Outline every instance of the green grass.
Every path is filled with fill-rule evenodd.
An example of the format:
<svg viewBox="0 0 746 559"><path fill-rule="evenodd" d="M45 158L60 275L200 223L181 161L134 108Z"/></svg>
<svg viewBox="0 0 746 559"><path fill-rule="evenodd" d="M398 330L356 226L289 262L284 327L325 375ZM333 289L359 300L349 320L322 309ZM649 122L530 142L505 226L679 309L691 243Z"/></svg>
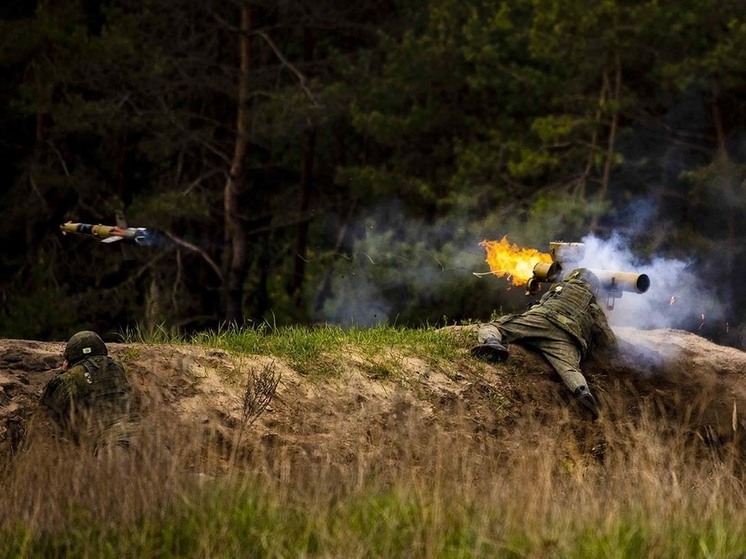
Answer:
<svg viewBox="0 0 746 559"><path fill-rule="evenodd" d="M494 507L484 502L465 506L441 495L430 495L405 487L381 489L313 503L255 485L245 483L202 488L172 507L159 520L147 519L125 526L110 526L82 517L72 520L64 530L42 533L21 526L0 531L0 556L5 557L137 557L168 558L185 557L254 558L309 557L434 558L547 557L570 558L581 557L630 559L647 558L739 558L746 549L746 538L740 516L701 518L694 510L657 516L653 510L642 514L632 511L604 520L595 515L567 517L559 510L540 520L530 516L523 520L506 518L497 502Z"/></svg>
<svg viewBox="0 0 746 559"><path fill-rule="evenodd" d="M424 353L437 358L451 359L457 357L457 350L467 343L466 336L431 327L425 327L417 329L382 325L371 328L344 328L334 325L273 327L264 324L254 328L240 328L233 326L198 333L188 338L182 335L159 328L149 332L136 328L121 333L122 340L128 343L168 344L191 343L242 353L268 354L302 360L312 358L323 352L334 352L352 344L367 352L374 352L386 348L395 348L406 353Z"/></svg>
<svg viewBox="0 0 746 559"><path fill-rule="evenodd" d="M430 327L416 329L383 325L372 328L354 328L344 329L335 325L273 327L265 324L255 328L239 328L230 326L216 330L199 333L189 338L157 328L150 333L135 329L122 333L123 340L129 343L172 344L194 344L227 351L238 354L271 355L285 360L300 373L309 376L338 376L339 370L338 359L354 351L371 364L371 377L382 379L395 378L402 356L417 357L432 365L458 360L469 343L467 336Z"/></svg>

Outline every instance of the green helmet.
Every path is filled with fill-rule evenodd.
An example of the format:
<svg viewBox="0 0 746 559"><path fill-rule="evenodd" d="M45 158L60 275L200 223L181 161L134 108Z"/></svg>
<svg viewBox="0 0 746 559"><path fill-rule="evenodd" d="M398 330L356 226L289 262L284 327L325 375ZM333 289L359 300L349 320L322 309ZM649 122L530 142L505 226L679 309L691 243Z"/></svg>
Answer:
<svg viewBox="0 0 746 559"><path fill-rule="evenodd" d="M567 280L576 279L583 281L590 285L591 288L594 292L599 290L600 286L600 281L598 277L592 272L586 268L577 268L572 271L565 279Z"/></svg>
<svg viewBox="0 0 746 559"><path fill-rule="evenodd" d="M98 355L107 355L108 351L106 345L98 334L92 331L82 331L73 335L69 340L66 346L63 356L70 364L75 363L87 357Z"/></svg>

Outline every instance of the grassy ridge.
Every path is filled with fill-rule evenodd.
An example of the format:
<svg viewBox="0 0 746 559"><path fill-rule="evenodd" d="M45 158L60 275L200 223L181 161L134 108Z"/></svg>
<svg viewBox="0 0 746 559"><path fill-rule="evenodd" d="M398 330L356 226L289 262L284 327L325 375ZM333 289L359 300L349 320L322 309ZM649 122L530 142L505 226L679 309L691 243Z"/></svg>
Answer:
<svg viewBox="0 0 746 559"><path fill-rule="evenodd" d="M560 443L574 422L547 424L531 419L522 424L514 452L478 451L466 441L405 423L396 434L402 445L419 444L431 450L425 463L416 452L403 452L397 465L376 463L360 449L350 464L296 463L287 455L269 470L251 461L220 476L202 476L217 453L203 451L211 443L189 433L153 432L155 423L144 427L147 436L138 455L107 455L96 457L77 448L31 438L25 450L0 468L0 557L482 557L737 558L746 553L746 529L742 518L746 503L741 459L737 449L706 450L685 432L678 433L645 415L626 422L601 424L605 450L602 458L573 454ZM205 335L198 343L233 351L293 357L296 365L321 373L314 365L322 359L344 359L349 347L378 357L390 350L443 361L457 369L467 341L430 329L420 331L385 328L344 332L335 328L290 329L273 331L227 332Z"/></svg>
<svg viewBox="0 0 746 559"><path fill-rule="evenodd" d="M269 354L288 359L300 364L323 353L336 353L347 344L354 344L357 349L369 352L376 352L386 348L395 348L399 351L452 359L456 357L455 349L466 347L467 336L430 327L415 329L382 325L371 328L342 328L336 325L304 326L291 326L276 328L264 324L256 328L245 329L228 326L220 330L202 332L187 338L158 328L150 333L136 329L123 332L124 341L132 343L156 343L161 344L190 343L242 353L261 355Z"/></svg>

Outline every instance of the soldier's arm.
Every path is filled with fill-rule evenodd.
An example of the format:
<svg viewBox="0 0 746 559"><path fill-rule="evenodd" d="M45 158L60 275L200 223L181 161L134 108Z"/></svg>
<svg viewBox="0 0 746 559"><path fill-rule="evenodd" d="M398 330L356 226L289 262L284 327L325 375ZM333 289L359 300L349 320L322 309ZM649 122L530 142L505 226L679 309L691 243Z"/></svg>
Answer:
<svg viewBox="0 0 746 559"><path fill-rule="evenodd" d="M65 399L62 395L64 382L62 378L62 374L57 373L46 385L40 399L40 403L51 410L56 415L60 417L64 416L67 408Z"/></svg>
<svg viewBox="0 0 746 559"><path fill-rule="evenodd" d="M68 418L76 392L76 388L74 375L71 375L71 371L66 371L58 374L46 385L41 397L40 402L52 411L60 419L64 419Z"/></svg>

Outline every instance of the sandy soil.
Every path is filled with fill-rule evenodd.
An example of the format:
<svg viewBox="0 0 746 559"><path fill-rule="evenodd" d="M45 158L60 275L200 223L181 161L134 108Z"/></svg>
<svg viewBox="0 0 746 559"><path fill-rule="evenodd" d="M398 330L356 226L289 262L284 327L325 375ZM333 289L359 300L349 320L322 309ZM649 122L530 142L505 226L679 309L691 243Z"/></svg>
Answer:
<svg viewBox="0 0 746 559"><path fill-rule="evenodd" d="M603 441L599 439L603 422L635 421L645 416L672 425L672 433L688 432L711 445L742 444L741 435L746 427L746 352L716 345L691 333L672 330L643 331L621 327L617 331L624 355L612 361L591 360L583 365L592 389L602 403L603 417L595 422L574 403L558 378L542 358L515 345L511 349L511 357L505 364L491 365L471 359L465 348L463 361L451 369L430 367L424 359L405 357L396 360L397 374L382 375L353 348L330 364L329 375L303 376L281 360L266 356L238 355L196 347L176 345L109 344L110 353L124 364L136 394L141 420L175 427L193 437L220 442L227 458L230 454L257 457L267 466L289 456L299 463L355 468L355 461L367 460L381 465L394 464L406 453L410 463L426 462L434 445L446 445L456 439L481 452L519 452L522 445L530 444L532 430L551 423L563 422L570 426L566 431L568 453L593 459L603 452ZM38 401L44 386L61 364L62 343L1 339L0 344L0 459L4 460L21 451L31 432L55 438L57 431ZM243 401L248 375L272 368L281 378L272 403L252 424L242 430Z"/></svg>

